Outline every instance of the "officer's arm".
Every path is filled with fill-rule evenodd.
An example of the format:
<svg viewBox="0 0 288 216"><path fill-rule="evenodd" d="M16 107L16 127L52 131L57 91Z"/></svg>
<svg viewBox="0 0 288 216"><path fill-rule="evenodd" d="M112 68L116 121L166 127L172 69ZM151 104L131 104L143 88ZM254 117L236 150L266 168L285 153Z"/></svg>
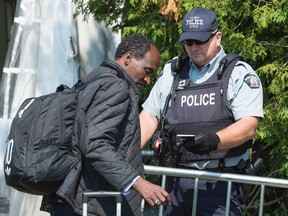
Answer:
<svg viewBox="0 0 288 216"><path fill-rule="evenodd" d="M217 132L217 134L220 138L220 142L219 149L223 149L236 147L244 143L255 136L257 127L258 127L259 118L257 117L244 117L234 123L226 128L223 129Z"/></svg>
<svg viewBox="0 0 288 216"><path fill-rule="evenodd" d="M141 147L142 149L151 138L155 132L158 126L158 121L156 117L150 114L144 110L142 110L140 114L140 118L141 136Z"/></svg>

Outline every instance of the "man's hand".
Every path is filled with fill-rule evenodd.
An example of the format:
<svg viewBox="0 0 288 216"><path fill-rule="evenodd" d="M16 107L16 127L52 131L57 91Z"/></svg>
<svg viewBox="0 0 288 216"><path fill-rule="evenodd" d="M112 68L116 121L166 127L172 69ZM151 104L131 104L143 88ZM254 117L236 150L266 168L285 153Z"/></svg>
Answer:
<svg viewBox="0 0 288 216"><path fill-rule="evenodd" d="M210 153L212 151L217 149L220 142L220 138L219 137L216 133L212 132L204 134L199 134L195 136L195 140L193 142L189 141L185 143L184 141L184 145L188 151L198 154L202 155Z"/></svg>
<svg viewBox="0 0 288 216"><path fill-rule="evenodd" d="M148 181L141 177L134 183L133 187L148 204L153 207L159 207L160 205L164 205L164 206L171 203L171 199L169 195L163 188L158 185L152 183Z"/></svg>

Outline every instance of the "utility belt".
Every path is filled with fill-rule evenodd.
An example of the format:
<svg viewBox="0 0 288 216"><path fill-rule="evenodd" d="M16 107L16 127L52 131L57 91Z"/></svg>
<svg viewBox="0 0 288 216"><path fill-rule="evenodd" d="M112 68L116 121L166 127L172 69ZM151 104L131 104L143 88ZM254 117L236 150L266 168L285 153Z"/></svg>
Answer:
<svg viewBox="0 0 288 216"><path fill-rule="evenodd" d="M178 168L189 169L203 171L215 172L219 173L223 173L240 174L246 174L245 169L239 169L239 168L235 166L229 167L222 167L212 168L198 169L194 167L191 167L183 165L177 164L176 167Z"/></svg>
<svg viewBox="0 0 288 216"><path fill-rule="evenodd" d="M263 163L263 159L259 157L252 163L249 161L243 161L245 160L241 159L237 166L226 167L224 166L220 166L213 168L198 169L194 167L186 166L182 164L175 164L175 167L180 168L197 170L202 171L206 171L222 173L242 174L247 175L256 175L256 174L259 170L261 167Z"/></svg>

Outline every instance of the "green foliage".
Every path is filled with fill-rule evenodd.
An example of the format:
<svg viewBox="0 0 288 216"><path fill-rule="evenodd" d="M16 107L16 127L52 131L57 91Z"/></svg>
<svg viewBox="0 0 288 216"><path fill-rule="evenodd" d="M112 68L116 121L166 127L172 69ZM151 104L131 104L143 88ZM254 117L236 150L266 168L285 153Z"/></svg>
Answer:
<svg viewBox="0 0 288 216"><path fill-rule="evenodd" d="M89 0L83 3L83 0L72 0L77 6L77 13L82 13L88 15L91 13L97 21L106 23L113 26L113 30L121 30L124 37L133 33L140 33L145 35L152 39L161 53L161 70L164 64L175 56L184 54L183 45L177 41L181 32L181 20L186 13L194 7L199 6L206 7L215 11L222 35L222 45L227 53L231 52L238 53L254 68L261 78L264 90L265 119L261 121L258 130L255 145L263 146L262 156L265 163L260 175L283 178L288 178L288 130L287 126L288 118L288 4L286 0L267 0L263 1L255 0L223 0L219 1L211 0L173 0L111 0L107 1ZM283 208L269 211L266 215L281 215ZM145 99L148 95L152 85L141 90ZM278 199L271 195L264 200L274 199Z"/></svg>
<svg viewBox="0 0 288 216"><path fill-rule="evenodd" d="M259 138L267 143L266 147L270 157L266 159L273 161L274 169L279 169L277 176L284 177L284 178L288 176L288 150L287 146L288 134L288 128L287 124L288 120L288 92L287 94L288 86L288 69L287 64L278 65L277 61L272 63L264 65L257 70L258 74L262 77L263 83L266 89L264 97L265 101L265 118L260 124L260 129L258 133Z"/></svg>

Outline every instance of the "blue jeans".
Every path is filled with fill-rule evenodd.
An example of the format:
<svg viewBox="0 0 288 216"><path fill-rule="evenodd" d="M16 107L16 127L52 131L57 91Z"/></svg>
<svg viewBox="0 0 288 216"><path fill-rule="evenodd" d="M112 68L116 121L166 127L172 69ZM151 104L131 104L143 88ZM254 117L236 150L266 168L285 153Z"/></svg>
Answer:
<svg viewBox="0 0 288 216"><path fill-rule="evenodd" d="M73 208L72 208L66 204L62 203L58 203L55 202L51 203L50 204L50 215L53 216L82 216L74 212Z"/></svg>

